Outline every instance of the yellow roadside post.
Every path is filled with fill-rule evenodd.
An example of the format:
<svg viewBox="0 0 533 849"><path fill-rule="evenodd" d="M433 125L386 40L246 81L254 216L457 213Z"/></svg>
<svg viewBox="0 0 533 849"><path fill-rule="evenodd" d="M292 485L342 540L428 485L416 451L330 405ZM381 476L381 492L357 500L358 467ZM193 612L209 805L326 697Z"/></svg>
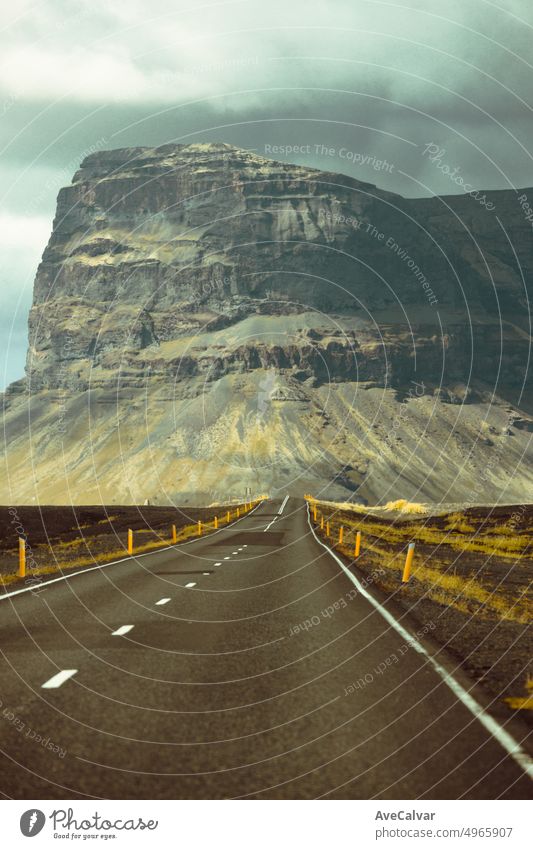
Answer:
<svg viewBox="0 0 533 849"><path fill-rule="evenodd" d="M414 555L415 543L411 542L409 544L404 567L402 579L402 583L408 583L410 575L410 572Z"/></svg>
<svg viewBox="0 0 533 849"><path fill-rule="evenodd" d="M237 507L236 512L236 517L239 518L240 516L240 509L241 508Z"/></svg>
<svg viewBox="0 0 533 849"><path fill-rule="evenodd" d="M128 529L128 554L131 555L133 554L133 533L132 529Z"/></svg>
<svg viewBox="0 0 533 849"><path fill-rule="evenodd" d="M354 554L355 557L358 557L360 553L361 541L361 532L357 530L356 536Z"/></svg>
<svg viewBox="0 0 533 849"><path fill-rule="evenodd" d="M24 578L26 574L26 547L25 540L19 536L19 566L18 577Z"/></svg>
<svg viewBox="0 0 533 849"><path fill-rule="evenodd" d="M317 521L317 510L316 505L313 505L313 519L316 524Z"/></svg>
<svg viewBox="0 0 533 849"><path fill-rule="evenodd" d="M231 522L230 521L230 511L227 511L227 517L226 515L227 523Z"/></svg>
<svg viewBox="0 0 533 849"><path fill-rule="evenodd" d="M342 544L343 542L343 526L341 526L339 530L339 535L338 544Z"/></svg>
<svg viewBox="0 0 533 849"><path fill-rule="evenodd" d="M199 519L198 521L198 534L199 536L202 535L202 523Z"/></svg>
<svg viewBox="0 0 533 849"><path fill-rule="evenodd" d="M330 524L328 520L326 523L326 536L330 537Z"/></svg>
<svg viewBox="0 0 533 849"><path fill-rule="evenodd" d="M324 518L325 517L321 516L320 529L323 530L324 528Z"/></svg>
<svg viewBox="0 0 533 849"><path fill-rule="evenodd" d="M177 530L175 524L173 524L172 527L172 542L175 543L177 542Z"/></svg>
<svg viewBox="0 0 533 849"><path fill-rule="evenodd" d="M216 515L214 518L214 529L218 529L218 518Z"/></svg>

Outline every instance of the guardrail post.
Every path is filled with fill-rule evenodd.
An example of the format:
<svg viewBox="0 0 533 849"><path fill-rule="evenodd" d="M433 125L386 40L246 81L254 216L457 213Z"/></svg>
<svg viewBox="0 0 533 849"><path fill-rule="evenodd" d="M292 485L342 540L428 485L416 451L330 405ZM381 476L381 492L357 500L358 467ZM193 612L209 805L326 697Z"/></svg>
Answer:
<svg viewBox="0 0 533 849"><path fill-rule="evenodd" d="M230 511L227 511L227 517L226 515L227 523L231 522L230 521Z"/></svg>
<svg viewBox="0 0 533 849"><path fill-rule="evenodd" d="M408 547L404 568L402 578L402 583L409 583L410 572L414 555L415 543L411 542Z"/></svg>
<svg viewBox="0 0 533 849"><path fill-rule="evenodd" d="M323 530L324 528L324 518L325 517L321 516L320 529Z"/></svg>
<svg viewBox="0 0 533 849"><path fill-rule="evenodd" d="M177 530L175 524L173 524L172 527L172 542L175 543L177 542Z"/></svg>
<svg viewBox="0 0 533 849"><path fill-rule="evenodd" d="M214 518L214 529L218 529L218 518L216 515Z"/></svg>
<svg viewBox="0 0 533 849"><path fill-rule="evenodd" d="M313 519L316 524L317 521L317 509L315 504L313 507Z"/></svg>
<svg viewBox="0 0 533 849"><path fill-rule="evenodd" d="M236 512L236 517L239 518L240 516L240 509L241 508L237 507Z"/></svg>
<svg viewBox="0 0 533 849"><path fill-rule="evenodd" d="M26 546L25 539L19 536L19 567L18 576L22 578L26 577Z"/></svg>
<svg viewBox="0 0 533 849"><path fill-rule="evenodd" d="M343 526L341 526L339 530L339 535L338 544L342 544L343 542Z"/></svg>
<svg viewBox="0 0 533 849"><path fill-rule="evenodd" d="M355 557L358 557L360 553L361 541L361 532L357 530L356 536L354 554Z"/></svg>
<svg viewBox="0 0 533 849"><path fill-rule="evenodd" d="M202 535L202 524L201 520L198 520L198 534L199 536Z"/></svg>
<svg viewBox="0 0 533 849"><path fill-rule="evenodd" d="M330 524L328 520L326 523L326 536L330 537Z"/></svg>
<svg viewBox="0 0 533 849"><path fill-rule="evenodd" d="M128 529L128 554L131 555L133 554L133 533L132 529Z"/></svg>

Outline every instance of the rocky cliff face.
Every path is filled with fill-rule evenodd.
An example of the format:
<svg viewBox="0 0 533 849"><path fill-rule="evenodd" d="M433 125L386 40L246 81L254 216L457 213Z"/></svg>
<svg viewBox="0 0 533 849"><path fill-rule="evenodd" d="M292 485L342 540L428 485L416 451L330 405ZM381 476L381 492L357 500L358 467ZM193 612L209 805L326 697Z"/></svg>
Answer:
<svg viewBox="0 0 533 849"><path fill-rule="evenodd" d="M401 497L454 501L469 499L477 480L483 475L483 499L514 498L531 482L531 471L519 459L528 451L531 399L527 373L533 249L531 227L514 192L486 193L495 209L491 212L469 196L408 200L340 175L272 161L223 144L191 144L101 152L88 157L59 197L53 232L36 275L26 381L14 385L5 395L8 479L3 501L62 501L215 500L244 490L305 489L371 501Z"/></svg>

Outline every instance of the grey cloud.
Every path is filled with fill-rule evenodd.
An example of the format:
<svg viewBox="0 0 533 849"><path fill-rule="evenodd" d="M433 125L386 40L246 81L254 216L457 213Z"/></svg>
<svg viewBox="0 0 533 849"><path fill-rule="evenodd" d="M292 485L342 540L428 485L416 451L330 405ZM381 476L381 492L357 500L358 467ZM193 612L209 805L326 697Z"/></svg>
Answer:
<svg viewBox="0 0 533 849"><path fill-rule="evenodd" d="M446 161L476 187L497 188L532 186L531 113L533 70L529 63L533 16L530 0L509 0L504 10L484 1L415 0L393 3L334 0L330 3L243 2L221 4L208 11L192 4L167 0L72 4L56 0L33 6L6 30L0 77L0 172L3 210L8 214L53 217L56 194L93 146L157 145L171 141L221 140L265 153L265 145L309 147L309 152L278 156L351 176L409 196L459 191L421 152L432 141L444 148ZM14 292L24 285L21 264L12 255L1 265ZM29 255L34 268L45 244L32 246ZM394 167L376 169L375 161L385 161Z"/></svg>

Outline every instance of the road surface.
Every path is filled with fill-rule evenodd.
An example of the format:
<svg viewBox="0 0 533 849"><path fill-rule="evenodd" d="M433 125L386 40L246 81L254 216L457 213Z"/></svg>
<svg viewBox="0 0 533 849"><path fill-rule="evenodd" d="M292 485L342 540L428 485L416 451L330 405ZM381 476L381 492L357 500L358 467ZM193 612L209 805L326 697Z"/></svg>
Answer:
<svg viewBox="0 0 533 849"><path fill-rule="evenodd" d="M520 765L468 709L424 655L416 651L354 584L310 530L305 502L295 498L267 501L234 525L192 542L87 572L0 600L1 685L0 690L1 791L7 798L355 798L359 799L530 798L532 784ZM430 645L429 651L467 690L473 683L454 670L454 661ZM420 630L388 602L386 608L411 633ZM515 722L511 733L521 743L525 730ZM367 590L380 601L377 590Z"/></svg>

